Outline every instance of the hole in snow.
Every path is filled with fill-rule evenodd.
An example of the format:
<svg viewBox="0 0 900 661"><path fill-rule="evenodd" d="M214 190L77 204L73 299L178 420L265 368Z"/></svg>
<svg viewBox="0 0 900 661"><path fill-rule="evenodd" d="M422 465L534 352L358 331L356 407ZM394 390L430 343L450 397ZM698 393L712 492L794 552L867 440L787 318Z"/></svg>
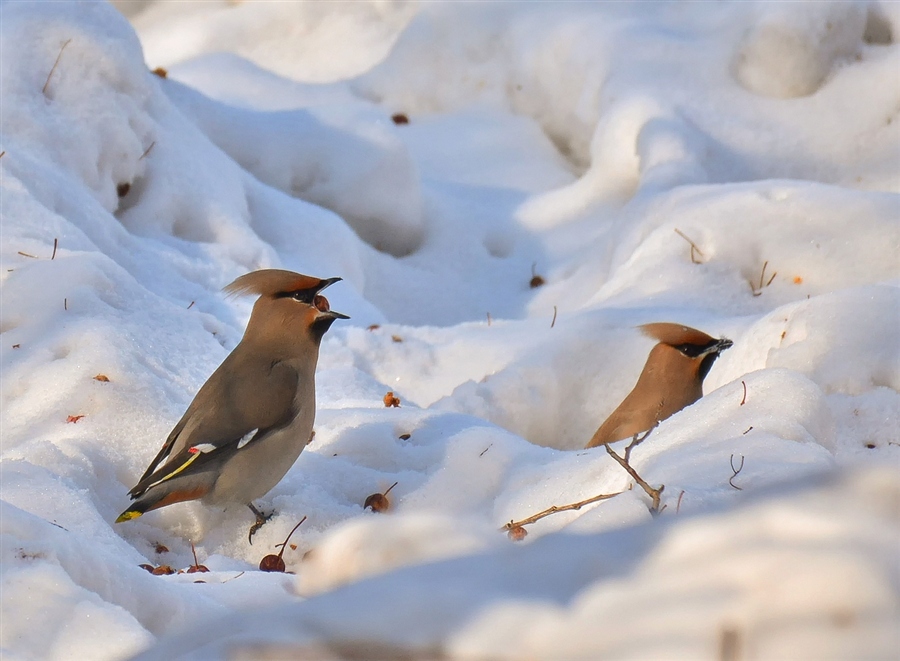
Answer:
<svg viewBox="0 0 900 661"><path fill-rule="evenodd" d="M18 327L20 322L18 320L10 319L4 319L0 321L0 334L13 330Z"/></svg>
<svg viewBox="0 0 900 661"><path fill-rule="evenodd" d="M71 347L63 345L57 347L53 349L53 360L61 360L67 358L71 352Z"/></svg>
<svg viewBox="0 0 900 661"><path fill-rule="evenodd" d="M870 6L867 15L867 20L863 37L864 41L869 44L878 45L889 45L894 42L890 23L885 15L878 11L877 7Z"/></svg>
<svg viewBox="0 0 900 661"><path fill-rule="evenodd" d="M507 233L491 232L484 236L483 245L490 255L497 258L506 258L511 254L514 242L513 237Z"/></svg>
<svg viewBox="0 0 900 661"><path fill-rule="evenodd" d="M174 221L172 225L172 234L178 238L187 241L205 243L210 243L214 242L216 237L211 233L209 225L189 216L179 215Z"/></svg>

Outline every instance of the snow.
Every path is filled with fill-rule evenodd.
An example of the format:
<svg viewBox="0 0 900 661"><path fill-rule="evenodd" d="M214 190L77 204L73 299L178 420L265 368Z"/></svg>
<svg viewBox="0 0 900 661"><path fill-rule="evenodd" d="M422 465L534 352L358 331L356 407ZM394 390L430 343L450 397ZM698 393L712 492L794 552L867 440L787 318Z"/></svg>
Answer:
<svg viewBox="0 0 900 661"><path fill-rule="evenodd" d="M889 659L900 653L900 155L897 3L619 3L305 3L159 2L121 3L131 22L105 2L0 4L0 339L0 486L0 655L10 659L333 658L702 658ZM250 512L182 503L115 526L130 489L200 386L241 338L253 300L225 298L220 289L242 273L269 266L345 280L328 290L332 308L351 315L326 334L318 366L316 438L261 506L278 514L247 544ZM635 327L655 320L682 323L734 341L704 381L705 397L662 423L632 454L632 465L651 485L664 485L661 515L651 517L648 497L602 448L581 448L632 387L653 343ZM618 496L539 519L521 544L510 541L500 527L549 508L622 491ZM291 574L263 573L256 567L305 515L283 556ZM153 576L138 565L192 566L191 544L210 572ZM363 510L365 498L396 483L386 515ZM401 399L399 409L383 406L387 390Z"/></svg>

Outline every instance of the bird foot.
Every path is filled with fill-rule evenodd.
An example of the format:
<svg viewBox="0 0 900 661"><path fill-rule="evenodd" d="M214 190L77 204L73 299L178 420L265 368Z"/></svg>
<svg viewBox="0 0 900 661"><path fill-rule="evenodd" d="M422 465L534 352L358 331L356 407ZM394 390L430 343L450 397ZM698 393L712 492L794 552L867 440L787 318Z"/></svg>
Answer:
<svg viewBox="0 0 900 661"><path fill-rule="evenodd" d="M254 505L248 503L248 506L254 514L256 518L254 523L251 525L248 536L248 541L252 546L252 537L260 528L274 516L275 512L273 511L268 514L264 514L257 509Z"/></svg>

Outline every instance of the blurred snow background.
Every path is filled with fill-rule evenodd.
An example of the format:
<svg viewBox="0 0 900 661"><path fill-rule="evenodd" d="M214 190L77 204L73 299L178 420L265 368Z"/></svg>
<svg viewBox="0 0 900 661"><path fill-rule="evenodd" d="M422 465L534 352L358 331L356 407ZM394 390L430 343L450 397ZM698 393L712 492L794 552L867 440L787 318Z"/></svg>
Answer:
<svg viewBox="0 0 900 661"><path fill-rule="evenodd" d="M0 272L2 653L4 659L430 658L894 659L900 652L900 49L900 4L885 2L769 3L419 3L379 0L349 3L149 2L109 4L8 2L0 5ZM247 545L249 513L180 504L113 527L130 488L204 380L239 340L253 301L223 299L220 288L244 272L268 266L346 280L328 291L333 307L354 317L328 333L320 357L316 438L263 505L279 512ZM579 450L634 384L652 343L633 327L651 321L675 321L735 340L707 377L703 400L663 423L633 455L634 465L651 484L665 484L663 514L652 520L641 490L538 521L519 545L498 530L506 521L629 486L630 479L601 449ZM283 556L294 575L264 574L255 567L307 515ZM151 576L139 563L190 566L192 541L211 573ZM363 511L364 498L395 483L390 514ZM383 407L388 389L401 398L401 408ZM734 478L730 458L745 462Z"/></svg>

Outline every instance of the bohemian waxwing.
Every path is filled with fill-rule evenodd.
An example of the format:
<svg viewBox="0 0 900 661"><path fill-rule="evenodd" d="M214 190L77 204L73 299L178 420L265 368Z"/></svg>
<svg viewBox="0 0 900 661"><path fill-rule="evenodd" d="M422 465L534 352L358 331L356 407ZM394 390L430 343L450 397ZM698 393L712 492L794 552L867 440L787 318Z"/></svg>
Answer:
<svg viewBox="0 0 900 661"><path fill-rule="evenodd" d="M289 470L310 439L315 415L315 371L321 339L336 319L349 317L331 310L327 299L318 293L341 278L320 279L284 270L266 269L243 275L224 288L231 295L259 294L242 340L201 388L129 496L135 501L115 522L129 521L149 511L179 502L198 499L208 505L223 506L237 503L248 506L257 517L248 538L267 520L251 502L269 492Z"/></svg>
<svg viewBox="0 0 900 661"><path fill-rule="evenodd" d="M635 386L619 406L598 429L585 447L589 448L628 438L649 430L675 413L697 401L702 395L702 382L720 353L733 345L730 339L715 339L698 330L672 323L651 323L640 327L645 334L659 341L652 349Z"/></svg>

